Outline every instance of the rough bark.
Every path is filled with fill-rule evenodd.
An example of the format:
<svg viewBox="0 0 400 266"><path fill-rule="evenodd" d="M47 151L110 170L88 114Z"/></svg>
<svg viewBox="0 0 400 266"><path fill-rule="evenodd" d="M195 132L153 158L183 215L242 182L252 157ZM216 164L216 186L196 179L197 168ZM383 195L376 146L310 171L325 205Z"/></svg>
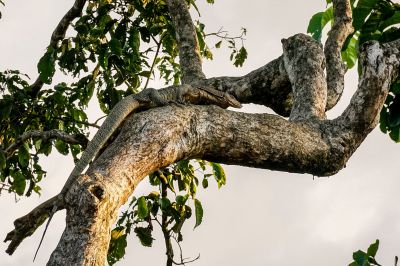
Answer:
<svg viewBox="0 0 400 266"><path fill-rule="evenodd" d="M185 0L168 0L167 2L169 10L175 29L175 33L179 50L179 56L182 75L182 84L189 84L195 81L206 78L202 70L201 58L195 28Z"/></svg>
<svg viewBox="0 0 400 266"><path fill-rule="evenodd" d="M298 34L288 39L283 39L284 61L286 70L288 74L292 86L294 97L294 101L290 116L290 120L297 121L306 121L312 119L321 119L325 118L325 110L327 94L327 87L324 74L324 65L325 61L322 49L322 45L317 42L310 37L302 34Z"/></svg>

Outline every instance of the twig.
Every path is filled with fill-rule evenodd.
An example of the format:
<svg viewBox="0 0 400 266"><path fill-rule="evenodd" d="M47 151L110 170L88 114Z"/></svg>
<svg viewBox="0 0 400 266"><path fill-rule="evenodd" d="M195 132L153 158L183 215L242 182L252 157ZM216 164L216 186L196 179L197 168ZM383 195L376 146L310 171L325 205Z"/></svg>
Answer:
<svg viewBox="0 0 400 266"><path fill-rule="evenodd" d="M180 251L180 258L181 262L178 263L174 261L172 262L176 265L186 265L187 263L191 263L199 259L200 258L200 254L195 258L191 260L186 260L188 259L183 258L183 251L181 246L179 242L176 238L177 237L173 237L173 238L176 242Z"/></svg>
<svg viewBox="0 0 400 266"><path fill-rule="evenodd" d="M156 53L155 53L153 61L150 69L149 74L146 81L144 88L145 89L147 88L150 78L151 75L154 70L155 65L156 61L156 60L158 57L158 56L162 42L161 43L162 39L162 37L159 42L153 38L154 42L155 41L157 45Z"/></svg>
<svg viewBox="0 0 400 266"><path fill-rule="evenodd" d="M15 142L8 147L4 151L7 158L11 156L26 140L33 138L39 138L45 141L52 139L58 139L62 140L67 143L72 144L79 144L83 146L87 146L88 140L84 135L80 134L69 135L63 131L54 129L49 131L44 131L34 130L26 132L20 136L16 138Z"/></svg>
<svg viewBox="0 0 400 266"><path fill-rule="evenodd" d="M100 125L99 127L97 123L101 120L107 117L107 115L103 115L105 116L102 116L96 120L93 124L98 128L100 128Z"/></svg>

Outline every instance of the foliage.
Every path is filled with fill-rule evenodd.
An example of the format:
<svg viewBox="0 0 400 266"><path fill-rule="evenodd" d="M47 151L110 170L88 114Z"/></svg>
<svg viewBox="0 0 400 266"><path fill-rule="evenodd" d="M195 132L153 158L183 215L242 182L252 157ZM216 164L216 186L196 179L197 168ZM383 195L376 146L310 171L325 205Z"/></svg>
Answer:
<svg viewBox="0 0 400 266"><path fill-rule="evenodd" d="M358 51L364 42L375 40L381 42L389 42L400 38L400 29L398 26L400 22L400 4L387 0L358 0L360 1L351 0L353 15L353 21L354 33L347 38L342 50L342 58L348 68L352 68L356 64L358 57ZM400 142L400 77L393 82L390 89L390 93L387 98L384 106L381 112L380 121L380 128L382 132L389 134L390 138L396 142ZM333 24L333 12L332 1L327 1L327 9L314 15L310 20L307 32L311 34L314 39L321 41L323 29L329 24Z"/></svg>
<svg viewBox="0 0 400 266"><path fill-rule="evenodd" d="M110 265L114 264L124 256L127 237L133 230L143 246L151 247L153 240L152 235L154 228L154 224L159 225L163 233L166 242L171 244L171 239L175 240L178 245L183 239L182 228L186 221L194 215L195 222L194 229L201 224L203 217L203 208L201 203L196 197L196 193L199 182L198 177L194 174L197 170L203 177L202 185L204 188L208 187L208 179L213 176L219 187L226 183L226 177L224 172L219 164L198 160L194 162L183 160L176 164L164 169L158 171L149 176L149 180L151 184L159 189L152 192L147 195L132 199L127 210L123 212L116 226L113 230L108 255L108 261ZM172 245L167 245L167 254L173 254ZM168 195L168 192L172 193L172 197ZM196 171L194 165L198 166ZM191 200L193 204L189 204Z"/></svg>
<svg viewBox="0 0 400 266"><path fill-rule="evenodd" d="M37 81L30 85L30 78L17 70L5 70L0 73L0 184L10 192L28 196L34 191L40 192L39 184L46 173L40 164L41 155L48 155L55 150L64 155L71 153L76 161L83 147L75 144L68 144L59 139L45 140L37 138L27 140L15 151L7 153L7 149L23 134L32 130L48 131L54 129L58 129L70 134L88 135L89 126L99 126L95 123L89 123L85 111L94 95L101 110L106 113L125 96L135 93L148 86L150 79L155 78L156 72L167 84L180 82L180 67L178 61L178 50L173 26L165 0L139 0L129 1L89 0L82 15L73 22L73 32L67 37L49 45L37 65L39 77ZM248 55L243 45L243 33L238 37L231 37L227 35L209 34L204 31L205 25L198 21L196 25L201 54L204 58L212 59L212 52L206 42L206 38L216 39L229 42L232 53L231 58L236 66L241 66ZM64 74L74 77L77 81L70 84L63 82L53 85L53 76L60 71ZM236 48L236 39L242 40L242 48ZM194 0L187 2L198 10ZM44 86L37 86L43 81ZM215 1L206 1L211 4Z"/></svg>
<svg viewBox="0 0 400 266"><path fill-rule="evenodd" d="M354 261L348 265L351 266L382 266L376 261L375 257L379 247L379 240L376 240L376 242L370 245L366 252L359 250L353 253L353 257Z"/></svg>
<svg viewBox="0 0 400 266"><path fill-rule="evenodd" d="M106 114L125 96L136 93L148 86L150 80L158 74L165 84L179 84L181 73L178 61L179 53L175 37L175 31L165 0L88 0L81 15L72 22L72 30L68 36L57 41L52 40L37 64L38 79L32 84L29 77L18 70L5 70L0 73L0 191L4 189L12 193L29 196L34 192L40 193L40 182L46 174L40 163L40 159L43 155L48 156L55 150L64 155L71 153L76 161L84 146L66 143L60 139L29 138L13 150L8 149L24 134L33 130L48 131L56 129L72 135L88 135L89 126L99 127L96 123L89 123L85 111L90 101L97 100L98 106ZM150 182L160 190L133 200L112 232L108 258L109 263L113 264L124 256L127 243L127 235L133 230L144 246L152 246L153 222L161 217L160 224L167 242L174 236L179 243L183 239L181 229L185 221L192 217L192 208L196 227L202 223L203 211L201 202L195 197L199 181L195 174L194 164L204 173L209 167L209 172L203 174L202 187L207 188L209 177L215 177L219 188L227 182L222 167L218 164L201 161L192 162L184 160L150 176ZM207 59L213 59L211 48L206 42L216 42L215 48L220 48L225 41L231 51L230 59L235 66L242 66L247 57L247 51L243 45L245 29L237 37L231 37L224 30L213 33L206 33L204 24L197 20L195 25L201 56ZM54 85L54 77L57 72L73 77L76 81L70 84L63 82ZM188 4L198 11L195 0L187 0ZM173 194L175 198L168 198L167 191ZM206 1L213 5L213 0ZM241 46L236 45L239 39Z"/></svg>

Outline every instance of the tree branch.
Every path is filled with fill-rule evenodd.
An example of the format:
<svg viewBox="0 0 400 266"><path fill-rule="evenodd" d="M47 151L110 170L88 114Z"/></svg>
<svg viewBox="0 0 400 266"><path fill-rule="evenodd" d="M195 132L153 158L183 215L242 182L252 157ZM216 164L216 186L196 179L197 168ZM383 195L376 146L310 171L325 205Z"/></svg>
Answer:
<svg viewBox="0 0 400 266"><path fill-rule="evenodd" d="M79 134L70 135L61 130L52 129L54 130L45 131L33 130L26 132L20 136L16 138L15 142L8 147L4 151L7 157L11 156L13 152L15 152L26 140L34 138L39 138L43 140L43 141L47 141L53 139L59 139L67 143L72 144L78 144L84 147L86 147L88 140L85 135Z"/></svg>
<svg viewBox="0 0 400 266"><path fill-rule="evenodd" d="M200 55L196 32L191 16L188 9L188 6L185 0L168 0L167 2L169 10L175 29L176 38L179 49L179 56L182 75L182 84L189 84L195 81L206 78L202 70L201 56Z"/></svg>
<svg viewBox="0 0 400 266"><path fill-rule="evenodd" d="M283 57L281 56L267 64L241 77L215 77L199 81L194 84L209 87L222 91L227 92L235 97L240 103L251 103L260 104L270 108L278 114L284 116L289 116L290 112L292 108L293 98L292 90L289 78L284 67Z"/></svg>
<svg viewBox="0 0 400 266"><path fill-rule="evenodd" d="M4 241L5 242L10 241L10 243L6 250L9 255L13 254L16 249L23 240L27 237L31 236L36 230L40 225L44 223L51 213L54 205L57 200L58 202L58 197L56 196L48 200L43 203L26 215L15 220L14 223L15 229L8 233Z"/></svg>
<svg viewBox="0 0 400 266"><path fill-rule="evenodd" d="M284 54L284 59L285 67L292 85L294 97L294 101L290 117L294 121L304 121L312 119L316 119L320 120L325 118L325 113L327 89L324 72L324 67L325 59L323 54L322 45L309 36L302 34L298 34L288 39L282 39Z"/></svg>
<svg viewBox="0 0 400 266"><path fill-rule="evenodd" d="M81 15L84 6L87 0L75 0L73 5L67 12L60 21L53 32L51 36L49 46L56 47L58 42L64 38L67 30L69 26L73 20ZM29 88L31 96L35 97L39 91L40 91L44 84L39 76L35 81Z"/></svg>
<svg viewBox="0 0 400 266"><path fill-rule="evenodd" d="M340 98L344 89L344 76L347 70L346 65L342 62L341 53L342 48L348 36L353 33L354 30L352 24L352 12L351 5L349 0L333 0L334 18L334 23L331 30L328 34L328 38L325 44L325 49L324 49L327 67L327 82L328 88L327 109L329 109L336 105Z"/></svg>
<svg viewBox="0 0 400 266"><path fill-rule="evenodd" d="M266 114L249 114L227 111L215 106L173 105L148 110L128 117L117 137L90 166L86 174L74 179L65 197L64 206L67 210L67 226L57 247L50 258L49 265L90 264L103 264L107 253L110 236L110 227L116 219L119 207L125 202L142 179L150 173L182 159L199 158L217 162L298 173L308 173L319 176L333 175L339 171L376 124L381 109L392 81L398 75L400 58L400 40L388 44L368 43L360 50L360 62L362 69L359 86L350 104L340 117L334 120L288 121L278 116ZM37 227L29 223L27 232L33 232ZM172 88L167 88L160 93L170 92ZM240 94L238 84L234 84ZM6 240L11 240L13 234ZM309 71L308 67L302 71ZM15 245L13 241L10 246Z"/></svg>

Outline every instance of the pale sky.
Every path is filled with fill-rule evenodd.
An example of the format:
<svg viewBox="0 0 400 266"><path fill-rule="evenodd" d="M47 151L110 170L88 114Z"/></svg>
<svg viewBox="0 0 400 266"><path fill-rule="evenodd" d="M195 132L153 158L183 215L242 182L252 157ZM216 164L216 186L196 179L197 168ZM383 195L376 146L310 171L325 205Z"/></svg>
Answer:
<svg viewBox="0 0 400 266"><path fill-rule="evenodd" d="M245 265L265 266L320 265L328 266L347 265L351 262L352 253L360 248L364 250L379 237L381 243L377 258L384 265L394 265L394 255L400 255L400 192L399 165L396 161L400 146L392 142L389 137L375 130L360 147L341 172L332 177L315 179L310 175L299 175L231 166L225 168L228 176L227 185L218 191L213 183L207 191L200 190L198 197L203 202L204 214L203 223L193 232L194 221L184 226L183 256L194 258L200 253L200 259L192 264L196 266ZM242 75L271 61L282 53L280 40L301 32L305 33L309 19L315 13L324 9L324 0L261 0L257 1L219 0L212 6L204 4L205 0L198 0L202 15L202 20L209 31L216 31L222 26L234 34L244 27L248 30L246 41L249 57L243 68L234 68L228 59L228 51L214 51L215 61L204 61L204 71L208 77L225 75L229 76ZM3 17L0 21L0 69L19 69L36 79L36 64L43 53L55 26L72 4L73 0L6 0L6 7L1 7ZM13 229L12 223L17 218L27 213L40 203L59 192L72 168L71 158L53 154L43 163L48 173L46 180L41 184L43 188L41 197L34 195L27 199L22 197L16 204L13 195L0 195L0 207L3 213L0 222L0 235L3 240L8 232ZM36 261L31 262L43 230L43 226L31 237L25 240L11 257L4 252L6 245L1 243L0 265L45 265L64 228L64 212L60 212L54 217ZM153 248L141 247L134 235L129 239L126 258L116 265L139 265L144 266L165 265L165 250L161 234L156 234ZM329 116L333 117L343 110L356 86L356 75L351 73L347 77L346 90L342 102ZM139 196L150 188L145 180L134 195ZM246 106L243 111L264 111L253 106ZM99 114L93 111L90 114L93 121ZM160 87L160 83L155 82L153 86Z"/></svg>

